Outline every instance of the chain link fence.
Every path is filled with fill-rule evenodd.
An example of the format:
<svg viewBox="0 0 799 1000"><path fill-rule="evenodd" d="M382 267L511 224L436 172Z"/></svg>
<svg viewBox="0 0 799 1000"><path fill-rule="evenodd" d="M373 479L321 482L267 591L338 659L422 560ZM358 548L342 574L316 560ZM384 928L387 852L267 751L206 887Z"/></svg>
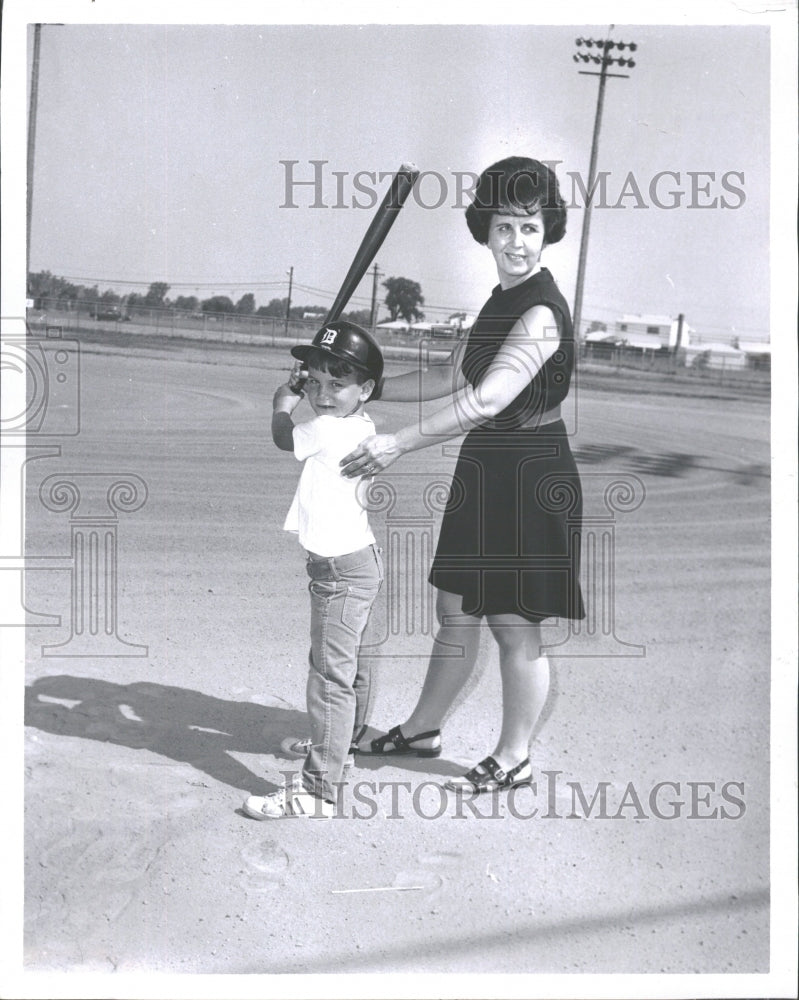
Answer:
<svg viewBox="0 0 799 1000"><path fill-rule="evenodd" d="M99 302L81 301L67 301L43 297L36 300L35 307L28 310L28 322L35 326L60 326L64 332L77 336L81 330L90 331L108 329L121 333L180 337L213 341L274 343L278 339L306 340L318 327L318 320L286 319L282 317L210 312L193 312L174 308L135 306L128 308Z"/></svg>
<svg viewBox="0 0 799 1000"><path fill-rule="evenodd" d="M710 345L697 345L689 352L682 348L675 351L668 348L646 349L599 343L580 343L579 356L582 369L600 372L640 372L670 380L696 384L698 393L705 384L734 387L755 395L768 395L770 391L770 357L766 355L727 355L711 350Z"/></svg>
<svg viewBox="0 0 799 1000"><path fill-rule="evenodd" d="M135 306L126 310L118 306L97 302L41 298L28 312L28 323L32 328L44 330L48 327L58 327L66 334L80 339L81 333L111 331L119 334L183 338L189 340L285 347L287 343L308 342L319 328L319 318L302 319L229 313L195 312L173 308ZM767 395L770 391L770 357L766 355L729 356L711 350L683 349L645 349L599 342L579 344L579 359L583 370L610 374L637 371L649 377L659 376L666 380L694 384L698 393L708 384L737 388L751 395ZM419 337L409 333L379 331L378 337L388 353L419 344ZM458 342L455 338L440 338L440 349L449 350Z"/></svg>

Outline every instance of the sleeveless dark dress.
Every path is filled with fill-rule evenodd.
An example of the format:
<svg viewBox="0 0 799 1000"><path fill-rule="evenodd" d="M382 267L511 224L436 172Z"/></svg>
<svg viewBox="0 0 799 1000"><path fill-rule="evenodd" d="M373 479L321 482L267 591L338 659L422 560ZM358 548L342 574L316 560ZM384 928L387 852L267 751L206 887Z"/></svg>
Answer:
<svg viewBox="0 0 799 1000"><path fill-rule="evenodd" d="M519 396L490 423L469 431L460 449L429 580L437 588L463 596L462 612L472 615L514 614L534 623L555 616L574 620L586 617L579 583L582 500L580 482L563 420L540 425L540 415L561 403L568 393L574 366L574 340L569 308L548 270L542 269L522 283L506 290L497 285L469 333L460 369L472 386L478 384L519 317L537 303L549 307L557 319L559 346Z"/></svg>

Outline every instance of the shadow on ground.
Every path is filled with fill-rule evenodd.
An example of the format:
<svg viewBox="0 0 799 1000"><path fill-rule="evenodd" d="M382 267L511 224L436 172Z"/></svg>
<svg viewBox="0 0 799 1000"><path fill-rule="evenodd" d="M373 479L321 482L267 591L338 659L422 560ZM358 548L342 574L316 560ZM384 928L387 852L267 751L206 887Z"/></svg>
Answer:
<svg viewBox="0 0 799 1000"><path fill-rule="evenodd" d="M303 735L309 729L305 713L294 709L225 700L193 690L141 681L125 685L94 678L59 675L37 679L25 692L25 725L56 735L82 738L148 751L191 766L218 781L253 794L265 794L279 787L253 772L230 754L235 753L269 755L288 760L280 745L286 737ZM462 773L464 768L448 761L397 757L373 757L358 755L359 768L376 771L387 765L407 770L449 776ZM299 761L291 758L291 770L297 770Z"/></svg>
<svg viewBox="0 0 799 1000"><path fill-rule="evenodd" d="M741 889L734 893L614 910L599 911L591 915L551 920L542 917L527 919L515 914L509 924L498 929L465 932L461 927L455 931L439 923L430 927L426 942L401 943L381 949L378 960L373 954L339 955L336 959L336 971L355 972L389 967L396 971L403 967L417 972L422 962L434 961L441 970L464 961L474 963L468 967L475 969L474 956L479 955L500 965L511 956L517 964L521 955L534 955L536 948L551 947L563 938L575 941L582 936L636 931L639 935L648 926L651 933L700 920L715 920L726 926L762 925L768 921L769 889ZM330 971L330 958L319 958L304 963L293 971L317 974ZM237 971L247 974L285 972L285 964L273 969L264 963ZM754 961L745 971L751 974L768 972L768 955L764 960ZM618 952L616 972L626 972L630 959ZM680 963L681 956L663 952L663 963ZM562 971L553 959L550 971ZM729 963L720 971L728 971L733 963ZM684 970L696 974L697 969Z"/></svg>
<svg viewBox="0 0 799 1000"><path fill-rule="evenodd" d="M275 790L276 786L254 774L230 753L269 754L285 757L279 745L285 737L304 733L307 728L305 713L293 709L224 700L189 689L145 682L124 685L88 677L59 675L38 679L25 691L25 724L51 734L85 738L137 749L145 749L178 762L186 763L222 783L256 794Z"/></svg>
<svg viewBox="0 0 799 1000"><path fill-rule="evenodd" d="M753 485L759 480L770 479L770 469L761 463L739 464L728 467L710 464L707 456L678 452L663 452L655 454L648 454L630 446L616 445L589 445L573 448L573 454L578 465L589 466L604 464L610 462L618 464L620 472L629 470L638 474L672 478L683 478L696 472L707 471L720 473L731 479L739 485Z"/></svg>

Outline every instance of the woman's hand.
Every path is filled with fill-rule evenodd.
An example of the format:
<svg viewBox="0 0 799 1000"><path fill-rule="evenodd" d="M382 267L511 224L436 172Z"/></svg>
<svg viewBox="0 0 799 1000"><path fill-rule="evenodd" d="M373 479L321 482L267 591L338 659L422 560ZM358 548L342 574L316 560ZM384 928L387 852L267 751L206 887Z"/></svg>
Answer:
<svg viewBox="0 0 799 1000"><path fill-rule="evenodd" d="M354 478L373 475L384 470L400 457L404 452L398 441L397 436L393 434L380 434L365 438L354 451L350 453L341 460L342 475L348 478Z"/></svg>

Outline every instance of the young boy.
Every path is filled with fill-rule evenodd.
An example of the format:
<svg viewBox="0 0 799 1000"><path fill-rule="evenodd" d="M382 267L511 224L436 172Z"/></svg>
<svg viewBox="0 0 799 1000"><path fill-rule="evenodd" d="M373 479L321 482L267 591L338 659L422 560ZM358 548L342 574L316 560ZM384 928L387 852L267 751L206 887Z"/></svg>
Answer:
<svg viewBox="0 0 799 1000"><path fill-rule="evenodd" d="M298 533L300 543L306 551L311 601L311 645L306 696L311 735L300 781L267 796L249 796L243 807L247 814L260 820L293 816L332 816L349 749L365 726L369 684L368 671L358 660L360 643L383 578L382 560L363 505L358 501L359 481L341 476L339 462L366 437L375 433L375 426L363 409L383 374L383 360L380 348L367 332L354 324L339 320L318 331L311 345L296 346L291 352L309 372L300 387L294 378L277 389L273 403L272 434L275 444L305 463L284 528ZM291 415L304 394L316 416L295 426Z"/></svg>

